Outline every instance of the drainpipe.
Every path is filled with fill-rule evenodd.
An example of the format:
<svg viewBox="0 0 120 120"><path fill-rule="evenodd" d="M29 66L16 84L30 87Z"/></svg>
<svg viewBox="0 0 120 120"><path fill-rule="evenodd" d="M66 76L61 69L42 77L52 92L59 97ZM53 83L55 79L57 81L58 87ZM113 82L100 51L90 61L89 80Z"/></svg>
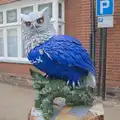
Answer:
<svg viewBox="0 0 120 120"><path fill-rule="evenodd" d="M96 46L95 33L95 10L94 6L95 8L94 4L95 6L94 0L91 0L91 12L90 10L91 14L91 33L90 46L90 53L92 60L93 58L94 66L95 64L95 59L96 55L95 57L96 51Z"/></svg>

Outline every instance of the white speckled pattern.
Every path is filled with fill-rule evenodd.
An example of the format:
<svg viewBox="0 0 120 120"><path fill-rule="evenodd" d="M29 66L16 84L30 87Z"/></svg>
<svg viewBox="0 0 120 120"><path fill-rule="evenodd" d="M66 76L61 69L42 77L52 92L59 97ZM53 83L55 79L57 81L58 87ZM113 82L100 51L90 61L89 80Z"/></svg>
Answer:
<svg viewBox="0 0 120 120"><path fill-rule="evenodd" d="M44 43L45 41L49 40L49 38L53 36L54 34L55 36L55 31L52 23L50 23L48 24L48 28L46 28L46 29L42 31L38 29L38 31L35 30L31 31L22 30L22 40L24 41L25 45L24 47L25 51L25 55L27 56L31 49L32 50L33 49L40 44Z"/></svg>

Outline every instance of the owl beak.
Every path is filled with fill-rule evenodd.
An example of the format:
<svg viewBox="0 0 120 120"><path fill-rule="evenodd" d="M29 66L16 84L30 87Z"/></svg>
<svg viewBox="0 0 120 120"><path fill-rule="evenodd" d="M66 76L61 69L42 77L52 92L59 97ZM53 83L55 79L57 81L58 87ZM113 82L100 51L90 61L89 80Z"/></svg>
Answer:
<svg viewBox="0 0 120 120"><path fill-rule="evenodd" d="M36 26L35 23L33 23L33 26L36 30Z"/></svg>

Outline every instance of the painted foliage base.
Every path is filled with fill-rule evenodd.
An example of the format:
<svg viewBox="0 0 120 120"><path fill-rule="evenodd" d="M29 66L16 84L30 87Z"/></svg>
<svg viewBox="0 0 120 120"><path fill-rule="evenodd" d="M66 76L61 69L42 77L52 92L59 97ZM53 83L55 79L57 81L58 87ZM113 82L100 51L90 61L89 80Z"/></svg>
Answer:
<svg viewBox="0 0 120 120"><path fill-rule="evenodd" d="M37 94L36 96L35 103L35 107L37 110L41 110L42 114L42 117L46 120L50 120L50 119L54 114L54 110L53 103L55 99L56 98L60 97L65 99L65 104L68 106L73 106L88 105L92 104L94 96L93 95L87 87L83 86L84 87L80 87L76 86L74 89L72 86L67 86L65 81L64 80L60 80L52 78L46 78L43 76L38 72L31 70L30 71L31 75L33 79L32 80L34 89L35 89ZM39 119L41 120L43 118ZM38 118L37 120L39 120Z"/></svg>

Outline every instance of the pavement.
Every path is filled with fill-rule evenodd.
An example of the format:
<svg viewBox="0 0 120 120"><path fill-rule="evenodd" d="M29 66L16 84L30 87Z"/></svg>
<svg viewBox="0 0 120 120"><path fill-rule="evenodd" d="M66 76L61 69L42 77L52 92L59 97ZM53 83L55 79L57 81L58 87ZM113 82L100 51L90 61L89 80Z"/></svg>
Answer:
<svg viewBox="0 0 120 120"><path fill-rule="evenodd" d="M0 120L27 120L27 116L30 110L33 105L34 99L35 98L35 94L34 90L30 89L23 88L19 87L6 84L4 84L0 83ZM107 101L105 101L104 104L105 116L105 120L120 120L120 107L115 104L115 102Z"/></svg>
<svg viewBox="0 0 120 120"><path fill-rule="evenodd" d="M105 119L106 120L120 120L120 101L119 101L115 99L111 99L111 100L104 101L103 103L104 107Z"/></svg>
<svg viewBox="0 0 120 120"><path fill-rule="evenodd" d="M104 120L120 120L120 109L119 109L115 107L106 107L104 106L105 117Z"/></svg>
<svg viewBox="0 0 120 120"><path fill-rule="evenodd" d="M34 91L31 89L26 89L18 87L5 84L0 84L0 120L27 120L27 116L32 106L34 101L35 95Z"/></svg>

